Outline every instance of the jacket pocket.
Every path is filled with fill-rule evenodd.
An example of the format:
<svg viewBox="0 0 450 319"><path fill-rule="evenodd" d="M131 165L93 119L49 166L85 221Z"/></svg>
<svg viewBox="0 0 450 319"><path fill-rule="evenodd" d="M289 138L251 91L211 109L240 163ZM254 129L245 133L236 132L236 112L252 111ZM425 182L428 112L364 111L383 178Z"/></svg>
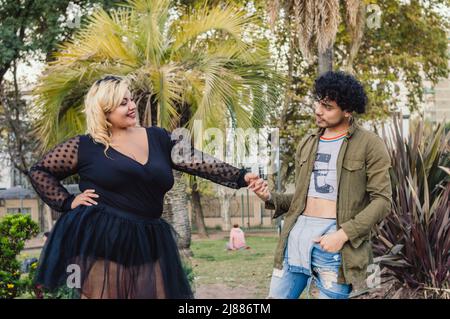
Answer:
<svg viewBox="0 0 450 319"><path fill-rule="evenodd" d="M350 242L353 248L358 248L363 244L370 239L370 233L365 235L364 235L357 238L351 241Z"/></svg>
<svg viewBox="0 0 450 319"><path fill-rule="evenodd" d="M349 242L344 246L341 252L344 266L347 268L356 269L366 269L368 265L371 261L372 251L372 244L370 240L363 240L361 244L355 249Z"/></svg>
<svg viewBox="0 0 450 319"><path fill-rule="evenodd" d="M360 170L364 168L364 161L360 160L345 160L343 163L343 168L347 170L347 171L351 171L351 172Z"/></svg>

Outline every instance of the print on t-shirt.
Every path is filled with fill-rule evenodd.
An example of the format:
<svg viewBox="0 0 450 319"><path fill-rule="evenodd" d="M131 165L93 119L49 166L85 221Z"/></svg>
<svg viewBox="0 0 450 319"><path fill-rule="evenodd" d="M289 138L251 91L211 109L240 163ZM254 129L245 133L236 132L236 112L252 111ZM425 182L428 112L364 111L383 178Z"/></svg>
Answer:
<svg viewBox="0 0 450 319"><path fill-rule="evenodd" d="M334 187L327 183L327 176L329 171L329 167L331 156L331 154L317 153L316 158L314 165L314 172L313 170L314 175L315 189L317 193L331 193L334 191Z"/></svg>

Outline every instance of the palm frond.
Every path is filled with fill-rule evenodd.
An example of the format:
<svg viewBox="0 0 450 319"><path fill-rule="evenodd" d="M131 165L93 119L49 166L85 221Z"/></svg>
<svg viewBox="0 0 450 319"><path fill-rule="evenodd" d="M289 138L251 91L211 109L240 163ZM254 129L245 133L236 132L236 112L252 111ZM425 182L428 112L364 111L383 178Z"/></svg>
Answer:
<svg viewBox="0 0 450 319"><path fill-rule="evenodd" d="M340 12L339 0L325 0L321 1L316 1L315 12L315 32L317 45L319 53L323 53L334 43L339 24L341 19Z"/></svg>
<svg viewBox="0 0 450 319"><path fill-rule="evenodd" d="M130 25L131 17L130 13L124 8L112 13L112 16L102 9L97 9L89 19L89 24L78 32L74 37L74 39L66 43L61 46L59 52L55 54L56 60L52 63L60 66L69 65L82 61L114 61L131 66L135 66L138 61L132 50L128 49L127 42L132 40L127 38L127 27Z"/></svg>
<svg viewBox="0 0 450 319"><path fill-rule="evenodd" d="M171 0L163 0L159 1L151 0L134 0L129 2L126 6L132 9L132 14L131 21L133 21L138 28L135 28L137 39L136 43L143 55L144 59L152 64L157 65L161 61L164 51L164 49L167 44L165 40L165 33L168 26L169 10L171 4Z"/></svg>
<svg viewBox="0 0 450 319"><path fill-rule="evenodd" d="M219 36L223 40L230 38L234 39L235 46L246 47L242 39L242 31L244 26L254 21L254 17L246 17L245 11L237 9L231 6L220 7L218 6L213 8L207 8L195 11L194 14L189 14L182 17L179 22L174 24L170 30L174 37L173 50L176 51L185 46L189 46L193 47L196 43L192 43L202 37L210 36L214 33L220 32Z"/></svg>
<svg viewBox="0 0 450 319"><path fill-rule="evenodd" d="M202 121L206 120L206 126L211 125L211 120L214 116L214 110L223 110L225 106L225 102L227 98L236 94L236 90L226 78L228 75L228 80L231 80L228 72L224 66L228 61L228 60L217 57L209 59L202 64L198 68L204 78L204 86L200 103L199 103L196 111L193 115L191 123L196 120Z"/></svg>
<svg viewBox="0 0 450 319"><path fill-rule="evenodd" d="M178 119L178 114L176 110L176 104L182 103L182 79L180 79L178 74L181 70L174 64L167 64L169 65L164 65L150 72L150 78L152 82L154 91L158 102L158 108L157 112L158 116L157 120L158 126L167 127L174 127Z"/></svg>

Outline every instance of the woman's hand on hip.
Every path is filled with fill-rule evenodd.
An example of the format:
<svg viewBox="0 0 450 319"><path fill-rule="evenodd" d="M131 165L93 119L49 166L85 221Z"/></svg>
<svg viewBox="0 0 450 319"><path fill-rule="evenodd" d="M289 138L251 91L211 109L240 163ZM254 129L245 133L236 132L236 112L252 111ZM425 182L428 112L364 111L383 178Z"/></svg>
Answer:
<svg viewBox="0 0 450 319"><path fill-rule="evenodd" d="M71 207L72 210L80 205L91 206L94 204L95 205L99 204L92 198L97 198L100 196L96 194L94 189L87 189L82 193L76 196L72 202Z"/></svg>

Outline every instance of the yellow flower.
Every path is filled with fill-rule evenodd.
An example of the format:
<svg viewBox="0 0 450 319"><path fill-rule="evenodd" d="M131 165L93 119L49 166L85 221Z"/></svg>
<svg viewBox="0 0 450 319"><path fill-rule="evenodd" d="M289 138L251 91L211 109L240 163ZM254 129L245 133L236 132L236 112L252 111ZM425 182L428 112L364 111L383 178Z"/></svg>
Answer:
<svg viewBox="0 0 450 319"><path fill-rule="evenodd" d="M7 288L10 289L14 288L14 284L7 284Z"/></svg>
<svg viewBox="0 0 450 319"><path fill-rule="evenodd" d="M31 268L34 269L36 269L37 265L37 262L35 262L31 264Z"/></svg>

